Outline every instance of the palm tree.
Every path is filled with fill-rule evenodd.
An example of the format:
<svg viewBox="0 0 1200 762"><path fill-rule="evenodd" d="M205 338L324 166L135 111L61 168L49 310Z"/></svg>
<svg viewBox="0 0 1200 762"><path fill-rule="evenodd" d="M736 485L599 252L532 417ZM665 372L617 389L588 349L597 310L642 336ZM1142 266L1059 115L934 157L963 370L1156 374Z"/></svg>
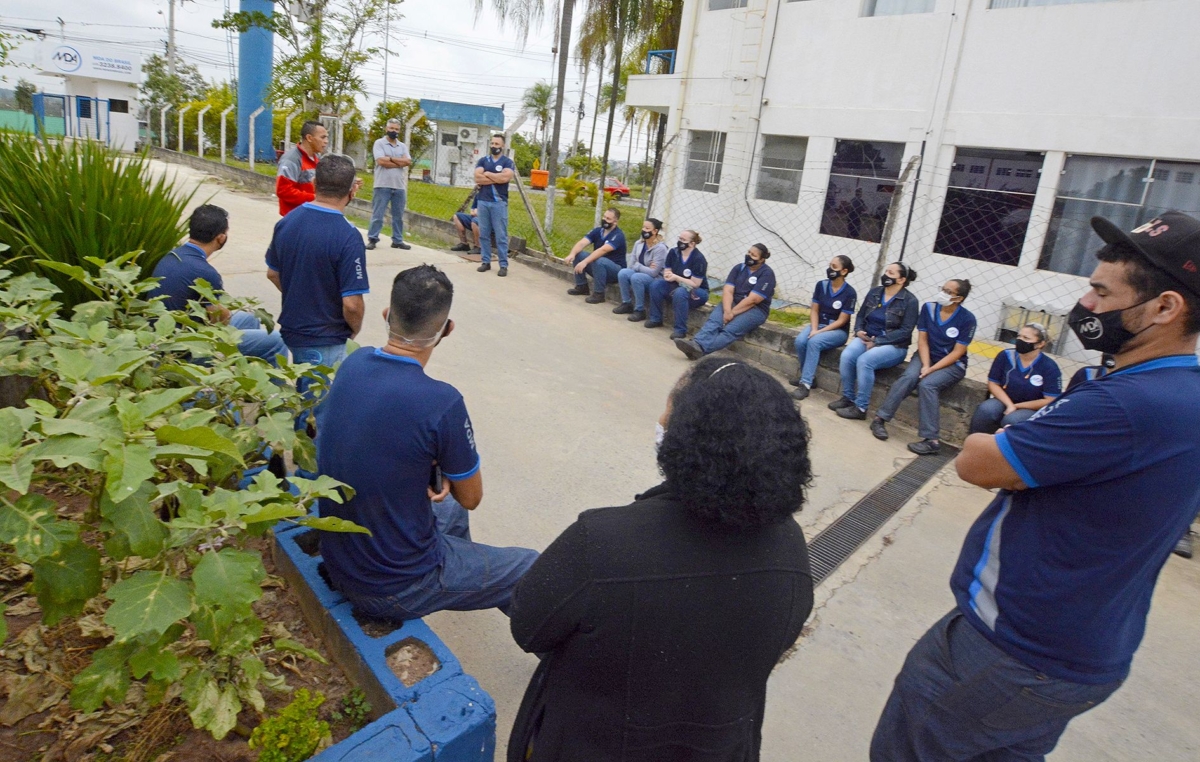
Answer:
<svg viewBox="0 0 1200 762"><path fill-rule="evenodd" d="M529 87L524 93L522 100L522 108L525 114L536 119L538 123L540 134L540 141L542 146L540 167L545 167L547 155L547 128L552 116L552 102L555 98L555 88L545 81L540 81Z"/></svg>

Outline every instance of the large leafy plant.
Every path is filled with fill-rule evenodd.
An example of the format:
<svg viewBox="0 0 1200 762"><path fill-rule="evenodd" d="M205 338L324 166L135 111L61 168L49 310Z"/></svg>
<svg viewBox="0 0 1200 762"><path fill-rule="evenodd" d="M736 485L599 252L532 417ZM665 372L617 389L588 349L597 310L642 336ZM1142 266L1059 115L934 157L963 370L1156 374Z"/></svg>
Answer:
<svg viewBox="0 0 1200 762"><path fill-rule="evenodd" d="M95 141L40 142L32 135L0 131L0 219L0 243L10 246L5 267L15 273L37 273L51 280L60 292L58 299L67 309L95 298L85 285L70 275L41 264L39 260L81 267L95 275L97 268L90 260L112 261L135 249L143 252L135 258L145 274L150 274L158 260L177 245L187 232L184 211L193 194L176 191L165 174L155 172L145 156L128 156Z"/></svg>
<svg viewBox="0 0 1200 762"><path fill-rule="evenodd" d="M264 637L264 623L252 610L266 576L260 554L246 543L283 519L336 531L366 531L347 522L309 517L306 510L318 496L341 500L346 489L329 478L291 480L294 491L267 470L257 474L246 490L236 488L246 469L266 463L270 453L291 451L299 465L314 468L311 441L294 433L293 420L312 405L294 391L300 377L320 383L319 369L283 362L278 368L237 353L237 330L205 321L203 306L194 303L190 313L169 313L159 301L144 298L156 282L142 279L131 253L110 262L88 259L87 268L51 262L37 263L70 279L95 299L76 305L69 319L59 318L58 288L41 275L0 272L0 321L8 334L0 340L0 374L27 376L35 385L27 408L0 408L0 515L0 544L8 563L19 561L32 567L32 586L46 626L81 615L95 618L108 642L74 678L69 701L83 713L121 704L130 696L149 705L182 698L194 724L220 739L232 729L243 706L264 710L262 687L284 688L283 677L270 672L264 656L272 650L305 651L292 640Z"/></svg>

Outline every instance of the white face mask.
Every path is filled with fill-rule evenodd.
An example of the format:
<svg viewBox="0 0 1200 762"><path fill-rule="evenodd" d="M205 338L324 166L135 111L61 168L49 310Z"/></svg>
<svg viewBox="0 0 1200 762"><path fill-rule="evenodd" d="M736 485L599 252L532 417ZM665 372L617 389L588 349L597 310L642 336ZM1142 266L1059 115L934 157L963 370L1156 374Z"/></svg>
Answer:
<svg viewBox="0 0 1200 762"><path fill-rule="evenodd" d="M666 430L661 423L656 423L655 446L656 452L660 450L662 444L665 436Z"/></svg>
<svg viewBox="0 0 1200 762"><path fill-rule="evenodd" d="M934 299L937 303L944 306L948 306L953 303L953 301L956 297L951 295L944 291L940 291L935 295Z"/></svg>

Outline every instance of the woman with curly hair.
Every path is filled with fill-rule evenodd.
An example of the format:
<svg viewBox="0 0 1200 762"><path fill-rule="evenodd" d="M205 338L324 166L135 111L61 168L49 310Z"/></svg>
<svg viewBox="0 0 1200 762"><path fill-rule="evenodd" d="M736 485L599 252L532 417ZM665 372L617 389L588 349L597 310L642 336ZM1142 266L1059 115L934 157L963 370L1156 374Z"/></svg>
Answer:
<svg viewBox="0 0 1200 762"><path fill-rule="evenodd" d="M792 515L801 509L811 475L808 429L782 386L763 371L721 357L700 360L673 394L657 459L665 481L626 506L587 510L551 544L518 584L510 611L512 633L520 647L543 658L528 687L509 741L508 762L574 760L737 762L758 759L768 676L780 657L795 642L812 607L812 583L804 536Z"/></svg>

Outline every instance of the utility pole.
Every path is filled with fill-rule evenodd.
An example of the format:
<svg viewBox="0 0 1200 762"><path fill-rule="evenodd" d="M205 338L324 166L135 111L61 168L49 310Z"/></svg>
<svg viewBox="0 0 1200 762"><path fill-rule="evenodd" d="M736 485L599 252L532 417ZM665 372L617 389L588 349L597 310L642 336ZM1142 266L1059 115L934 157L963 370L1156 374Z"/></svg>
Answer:
<svg viewBox="0 0 1200 762"><path fill-rule="evenodd" d="M585 61L583 69L583 78L581 86L580 101L578 108L574 136L573 140L568 150L568 156L573 156L578 145L579 141L581 125L585 117L585 99L588 73L590 68Z"/></svg>
<svg viewBox="0 0 1200 762"><path fill-rule="evenodd" d="M385 105L388 101L388 73L390 53L389 47L390 43L390 1L385 6L385 34L384 57L383 82L383 94L382 101Z"/></svg>
<svg viewBox="0 0 1200 762"><path fill-rule="evenodd" d="M176 74L176 56L175 33L175 0L169 0L168 31L168 70L170 77L174 78Z"/></svg>

